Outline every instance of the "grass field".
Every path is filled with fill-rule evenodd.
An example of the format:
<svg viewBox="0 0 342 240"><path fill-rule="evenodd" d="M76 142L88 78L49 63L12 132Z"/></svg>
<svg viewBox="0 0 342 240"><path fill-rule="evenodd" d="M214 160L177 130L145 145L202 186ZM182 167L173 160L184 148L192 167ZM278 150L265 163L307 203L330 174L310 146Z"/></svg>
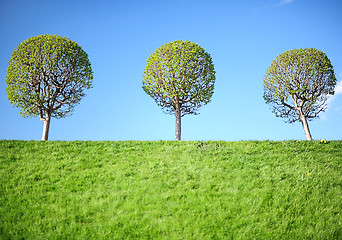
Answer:
<svg viewBox="0 0 342 240"><path fill-rule="evenodd" d="M142 142L137 141L107 142L75 141L71 142L7 141L3 140L0 144L0 239L342 239L342 141L333 141L323 145L318 142L296 141L273 142L269 141L224 142L218 141L200 142L168 141Z"/></svg>

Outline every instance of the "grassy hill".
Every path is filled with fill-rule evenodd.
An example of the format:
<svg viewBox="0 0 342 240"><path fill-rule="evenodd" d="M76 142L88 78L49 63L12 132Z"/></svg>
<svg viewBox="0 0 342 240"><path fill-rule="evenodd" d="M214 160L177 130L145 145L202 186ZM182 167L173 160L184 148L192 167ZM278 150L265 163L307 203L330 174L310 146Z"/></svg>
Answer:
<svg viewBox="0 0 342 240"><path fill-rule="evenodd" d="M342 239L342 141L333 141L323 145L318 142L295 141L273 142L269 141L225 142L218 141L200 142L169 142L165 141L145 142L134 141L106 142L77 141L73 142L0 141L0 239L203 239Z"/></svg>

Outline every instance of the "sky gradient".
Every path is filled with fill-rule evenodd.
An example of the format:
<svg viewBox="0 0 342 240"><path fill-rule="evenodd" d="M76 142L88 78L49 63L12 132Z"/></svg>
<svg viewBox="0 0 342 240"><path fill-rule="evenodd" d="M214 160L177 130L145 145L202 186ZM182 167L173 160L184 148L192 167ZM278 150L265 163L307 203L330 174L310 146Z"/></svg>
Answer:
<svg viewBox="0 0 342 240"><path fill-rule="evenodd" d="M41 140L43 124L38 118L24 118L19 114L20 109L13 107L9 102L6 91L6 70L13 50L23 41L30 37L45 34L60 35L75 41L88 53L94 74L93 88L86 91L86 95L75 109L72 116L62 119L51 119L49 140L173 140L175 133L175 116L166 115L142 89L142 77L146 62L151 53L164 44L176 40L187 40L197 43L211 55L215 67L216 77L215 89L211 102L202 108L198 116L188 115L182 118L182 140L189 140L304 140L305 136L301 123L288 124L275 116L263 98L263 77L272 60L285 51L297 48L316 48L326 53L334 68L338 83L334 97L330 99L327 111L309 123L313 139L342 140L342 134L342 0L292 0L228 1L224 0L120 1L108 1L66 0L56 1L34 0L1 0L0 5L0 27L1 35L0 44L0 139Z"/></svg>

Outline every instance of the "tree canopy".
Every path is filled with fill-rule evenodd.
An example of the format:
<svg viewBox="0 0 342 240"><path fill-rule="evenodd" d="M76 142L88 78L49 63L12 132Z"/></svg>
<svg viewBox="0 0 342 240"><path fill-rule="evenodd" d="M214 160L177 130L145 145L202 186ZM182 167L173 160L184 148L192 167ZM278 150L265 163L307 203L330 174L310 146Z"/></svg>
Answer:
<svg viewBox="0 0 342 240"><path fill-rule="evenodd" d="M214 67L211 56L200 46L189 41L180 41L170 42L160 47L148 58L143 77L143 90L154 99L157 104L163 109L165 113L175 115L176 117L176 140L180 140L181 117L188 114L198 114L198 110L203 106L210 102L211 97L214 91L215 75Z"/></svg>
<svg viewBox="0 0 342 240"><path fill-rule="evenodd" d="M318 50L313 48L307 48L305 49L296 49L284 52L278 56L273 60L264 77L264 98L267 104L272 105L273 111L277 117L285 118L287 122L292 123L298 121L302 121L307 140L311 140L311 135L307 124L307 120L311 120L318 117L320 112L325 111L327 106L327 100L329 96L334 94L334 90L336 83L336 79L334 71L330 61L324 52Z"/></svg>
<svg viewBox="0 0 342 240"><path fill-rule="evenodd" d="M41 36L32 37L21 43L13 52L10 59L6 78L8 98L13 105L21 109L21 113L24 117L31 116L38 116L44 123L43 140L47 140L50 121L51 117L60 118L65 117L71 114L74 108L85 95L84 89L89 89L92 84L93 74L87 53L75 42L67 38L58 36L48 35L39 35Z"/></svg>

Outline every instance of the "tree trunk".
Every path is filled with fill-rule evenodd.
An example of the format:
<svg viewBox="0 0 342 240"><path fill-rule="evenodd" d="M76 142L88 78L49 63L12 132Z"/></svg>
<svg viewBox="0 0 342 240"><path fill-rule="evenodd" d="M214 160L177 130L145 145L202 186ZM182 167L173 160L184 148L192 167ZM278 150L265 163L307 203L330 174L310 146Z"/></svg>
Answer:
<svg viewBox="0 0 342 240"><path fill-rule="evenodd" d="M300 117L301 122L302 120L302 124L304 129L305 135L307 140L311 141L312 139L311 134L310 132L308 123L305 116L301 114Z"/></svg>
<svg viewBox="0 0 342 240"><path fill-rule="evenodd" d="M175 114L176 120L175 135L175 139L176 141L181 140L181 113L179 107L177 108L176 106Z"/></svg>
<svg viewBox="0 0 342 240"><path fill-rule="evenodd" d="M300 104L299 105L293 96L292 95L292 99L295 105L295 108L298 114L303 126L305 134L307 140L311 141L312 139L308 124L307 120L304 114L303 113L302 108L304 104L304 102L300 102Z"/></svg>
<svg viewBox="0 0 342 240"><path fill-rule="evenodd" d="M47 115L44 120L42 120L44 124L43 132L42 137L42 141L48 140L49 130L50 122L51 118L52 117Z"/></svg>

